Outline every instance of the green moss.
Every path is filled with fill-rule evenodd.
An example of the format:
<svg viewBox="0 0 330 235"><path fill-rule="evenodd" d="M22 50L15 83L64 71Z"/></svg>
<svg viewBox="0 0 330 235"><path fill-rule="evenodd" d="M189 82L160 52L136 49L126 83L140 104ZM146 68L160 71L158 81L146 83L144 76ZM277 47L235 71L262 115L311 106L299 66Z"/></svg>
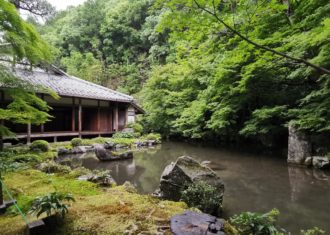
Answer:
<svg viewBox="0 0 330 235"><path fill-rule="evenodd" d="M239 235L239 234L236 228L232 225L226 221L224 224L224 232L228 235Z"/></svg>
<svg viewBox="0 0 330 235"><path fill-rule="evenodd" d="M17 200L19 205L26 211L32 200L36 197L56 190L65 193L70 192L76 197L76 202L70 207L69 214L65 217L64 224L56 234L123 234L134 225L137 226L138 233L143 231L148 234L156 234L157 225L168 226L170 217L175 214L182 213L187 207L185 203L181 202L161 201L150 196L127 192L124 186L119 186L102 191L92 183L72 179L54 175L50 176L36 170L29 170L6 174L5 181ZM23 234L24 226L22 218L17 215L15 216L8 214L0 216L1 235ZM36 218L29 216L30 221L36 220Z"/></svg>
<svg viewBox="0 0 330 235"><path fill-rule="evenodd" d="M48 175L42 172L35 170L30 169L30 170L21 171L9 173L5 175L5 183L12 193L17 200L19 206L25 211L29 208L30 204L35 197L43 195L54 191L58 191L80 196L95 195L101 192L95 184L89 182L70 179L63 176L53 175Z"/></svg>

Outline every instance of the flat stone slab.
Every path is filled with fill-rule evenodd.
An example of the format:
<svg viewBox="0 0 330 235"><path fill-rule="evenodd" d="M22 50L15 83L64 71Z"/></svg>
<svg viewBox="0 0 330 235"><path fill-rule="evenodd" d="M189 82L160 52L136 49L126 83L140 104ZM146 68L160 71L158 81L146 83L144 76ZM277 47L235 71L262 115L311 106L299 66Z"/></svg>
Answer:
<svg viewBox="0 0 330 235"><path fill-rule="evenodd" d="M5 213L7 208L15 204L16 202L16 200L11 200L7 201L3 201L5 202L1 205L0 206L0 214L4 214Z"/></svg>
<svg viewBox="0 0 330 235"><path fill-rule="evenodd" d="M42 235L47 234L47 230L44 222L42 221L44 220L39 220L32 222L27 225L26 233L24 234L29 235Z"/></svg>
<svg viewBox="0 0 330 235"><path fill-rule="evenodd" d="M204 213L200 213L191 211L185 211L183 214L176 215L171 218L171 232L175 235L213 235L211 234L225 235L223 230L224 226L224 220L215 217Z"/></svg>

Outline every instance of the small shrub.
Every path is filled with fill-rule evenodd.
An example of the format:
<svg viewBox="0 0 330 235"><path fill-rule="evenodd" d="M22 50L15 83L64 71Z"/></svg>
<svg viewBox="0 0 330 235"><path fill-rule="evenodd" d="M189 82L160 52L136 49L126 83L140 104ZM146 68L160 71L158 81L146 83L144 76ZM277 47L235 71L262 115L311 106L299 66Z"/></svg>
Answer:
<svg viewBox="0 0 330 235"><path fill-rule="evenodd" d="M324 231L317 227L314 227L314 228L306 230L305 232L305 230L301 230L301 235L320 235L325 234L325 231Z"/></svg>
<svg viewBox="0 0 330 235"><path fill-rule="evenodd" d="M161 135L158 133L150 133L148 134L143 137L143 138L147 140L156 140L154 141L160 142L161 138Z"/></svg>
<svg viewBox="0 0 330 235"><path fill-rule="evenodd" d="M134 122L132 123L127 124L128 129L129 128L132 128L133 129L135 133L142 133L144 129L142 125L138 123Z"/></svg>
<svg viewBox="0 0 330 235"><path fill-rule="evenodd" d="M129 138L113 138L108 142L111 142L117 145L130 146L135 142L135 139Z"/></svg>
<svg viewBox="0 0 330 235"><path fill-rule="evenodd" d="M46 161L48 162L44 162L39 165L39 168L41 171L49 174L50 173L63 173L65 174L70 172L71 170L72 169L68 166L62 165L57 163L53 161Z"/></svg>
<svg viewBox="0 0 330 235"><path fill-rule="evenodd" d="M34 151L38 151L45 152L49 151L49 143L47 141L43 140L36 140L35 142L34 140L30 146L30 150Z"/></svg>
<svg viewBox="0 0 330 235"><path fill-rule="evenodd" d="M29 211L29 213L37 216L38 217L44 213L46 213L48 217L49 216L53 214L57 215L61 215L63 218L67 212L68 214L68 211L69 205L63 202L65 201L69 202L70 201L75 201L74 197L70 194L66 194L57 192L54 192L47 195L40 197L37 198L33 201L32 206Z"/></svg>
<svg viewBox="0 0 330 235"><path fill-rule="evenodd" d="M81 146L83 142L84 141L80 138L73 138L71 141L71 145L74 147Z"/></svg>
<svg viewBox="0 0 330 235"><path fill-rule="evenodd" d="M113 138L134 138L136 137L135 134L136 133L128 132L119 132L115 133L112 137Z"/></svg>
<svg viewBox="0 0 330 235"><path fill-rule="evenodd" d="M275 225L276 219L280 212L276 209L274 209L269 212L264 214L249 212L244 212L239 215L236 215L231 218L230 219L231 223L236 226L239 232L239 234L246 235L266 235L279 234L279 232Z"/></svg>
<svg viewBox="0 0 330 235"><path fill-rule="evenodd" d="M195 207L206 213L214 214L214 215L218 214L219 210L220 208L221 210L222 200L222 195L220 195L215 187L204 182L200 182L192 184L187 188L187 189L182 192L181 200L187 203L189 207Z"/></svg>

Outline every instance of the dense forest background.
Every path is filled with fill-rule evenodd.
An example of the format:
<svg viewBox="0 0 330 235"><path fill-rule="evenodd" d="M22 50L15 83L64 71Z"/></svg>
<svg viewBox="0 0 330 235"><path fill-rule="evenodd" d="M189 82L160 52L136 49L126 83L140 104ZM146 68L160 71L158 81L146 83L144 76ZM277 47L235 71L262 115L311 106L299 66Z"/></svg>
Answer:
<svg viewBox="0 0 330 235"><path fill-rule="evenodd" d="M142 104L147 113L142 119L147 129L159 132L166 136L176 136L201 139L215 139L219 141L230 141L251 140L269 146L287 141L287 126L289 122L301 129L313 133L324 133L330 131L330 2L326 0L171 0L164 1L136 0L89 0L82 5L58 12L43 25L37 25L41 34L52 46L55 64L69 73L90 81L131 94Z"/></svg>

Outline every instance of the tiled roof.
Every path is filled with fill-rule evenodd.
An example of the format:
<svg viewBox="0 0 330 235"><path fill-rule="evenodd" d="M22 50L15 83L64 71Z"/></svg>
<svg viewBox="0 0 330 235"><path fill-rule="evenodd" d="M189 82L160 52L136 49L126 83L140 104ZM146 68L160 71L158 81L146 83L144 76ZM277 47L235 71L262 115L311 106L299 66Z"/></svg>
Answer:
<svg viewBox="0 0 330 235"><path fill-rule="evenodd" d="M134 101L133 97L93 83L81 79L67 74L60 70L55 68L48 72L42 69L37 68L32 71L27 70L23 68L15 67L15 74L23 80L36 85L40 85L55 91L58 95L63 96L79 97L84 98L103 100L110 101L116 101L133 103Z"/></svg>

